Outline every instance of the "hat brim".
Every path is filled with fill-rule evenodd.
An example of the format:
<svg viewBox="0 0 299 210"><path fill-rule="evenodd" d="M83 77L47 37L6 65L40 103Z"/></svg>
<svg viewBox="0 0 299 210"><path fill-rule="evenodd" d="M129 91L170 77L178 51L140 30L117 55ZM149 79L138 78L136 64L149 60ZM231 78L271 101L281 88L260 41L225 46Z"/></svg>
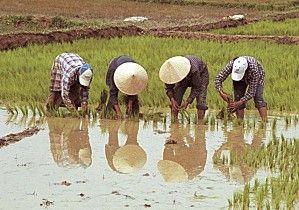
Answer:
<svg viewBox="0 0 299 210"><path fill-rule="evenodd" d="M241 79L244 77L245 71L244 74L240 74L232 73L231 76L232 80L237 81L243 80Z"/></svg>
<svg viewBox="0 0 299 210"><path fill-rule="evenodd" d="M159 77L161 81L167 84L174 84L179 82L183 80L189 73L191 69L191 65L190 61L186 58L182 56L175 56L165 61L162 65L159 72Z"/></svg>
<svg viewBox="0 0 299 210"><path fill-rule="evenodd" d="M188 180L188 175L185 169L179 164L173 161L169 160L160 160L157 165L158 167L158 169L163 178L166 182L183 182Z"/></svg>
<svg viewBox="0 0 299 210"><path fill-rule="evenodd" d="M116 86L121 92L126 94L129 95L136 95L143 91L147 85L148 81L148 77L147 73L144 68L140 65L136 63L130 62L128 62L121 65L116 69L114 75L114 79L113 77Z"/></svg>
<svg viewBox="0 0 299 210"><path fill-rule="evenodd" d="M89 87L88 86L90 85L90 79L89 81L87 80L86 80L80 76L79 77L79 83L83 86Z"/></svg>
<svg viewBox="0 0 299 210"><path fill-rule="evenodd" d="M113 165L117 172L126 174L135 172L143 168L147 160L147 156L145 152L140 146L136 145L126 145L124 146L119 148L114 154L112 159Z"/></svg>

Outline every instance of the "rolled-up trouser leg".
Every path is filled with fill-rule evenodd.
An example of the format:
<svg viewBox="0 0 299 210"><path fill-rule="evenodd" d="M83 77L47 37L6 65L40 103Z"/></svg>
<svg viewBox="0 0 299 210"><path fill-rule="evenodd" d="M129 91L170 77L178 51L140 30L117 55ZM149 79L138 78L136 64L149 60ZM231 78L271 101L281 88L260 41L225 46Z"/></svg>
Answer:
<svg viewBox="0 0 299 210"><path fill-rule="evenodd" d="M208 109L207 105L206 104L207 87L206 87L202 89L201 89L197 97L196 98L197 105L196 106L197 110L204 110L204 111Z"/></svg>
<svg viewBox="0 0 299 210"><path fill-rule="evenodd" d="M139 102L138 95L126 95L125 97L125 101L127 108L128 106L128 104L131 99L132 102L132 115L138 115L139 113ZM126 114L128 114L127 112Z"/></svg>
<svg viewBox="0 0 299 210"><path fill-rule="evenodd" d="M48 111L55 110L59 108L61 106L62 102L61 91L50 91L50 93L47 100L46 107Z"/></svg>
<svg viewBox="0 0 299 210"><path fill-rule="evenodd" d="M257 86L256 92L254 97L255 107L259 109L259 108L266 107L267 107L267 103L265 101L263 97L263 91L264 87L263 84L261 84Z"/></svg>
<svg viewBox="0 0 299 210"><path fill-rule="evenodd" d="M75 85L71 86L70 93L70 98L72 102L76 108L77 110L79 106L80 107L81 107L82 97L81 99L82 92L81 94L82 89L81 89L79 84L73 84Z"/></svg>
<svg viewBox="0 0 299 210"><path fill-rule="evenodd" d="M233 81L234 97L234 101L238 101L244 96L248 85L243 81ZM244 104L237 109L240 110L241 110L246 108L246 104Z"/></svg>

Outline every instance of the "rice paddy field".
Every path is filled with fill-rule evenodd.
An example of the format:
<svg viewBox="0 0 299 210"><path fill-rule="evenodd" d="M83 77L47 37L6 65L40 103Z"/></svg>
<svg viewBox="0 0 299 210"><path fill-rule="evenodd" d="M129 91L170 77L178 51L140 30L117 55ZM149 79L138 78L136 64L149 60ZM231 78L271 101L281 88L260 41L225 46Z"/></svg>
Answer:
<svg viewBox="0 0 299 210"><path fill-rule="evenodd" d="M4 67L0 71L5 79L0 81L0 96L3 102L15 102L17 103L28 102L44 103L47 97L50 79L49 75L53 60L60 52L74 52L80 55L93 66L95 74L90 91L90 101L92 105L98 102L101 90L106 89L105 82L105 77L109 62L112 58L122 54L130 55L147 70L150 80L148 87L140 96L142 105L150 107L164 107L168 106L168 100L165 94L164 85L158 78L158 71L163 62L168 58L175 55L183 55L190 54L195 55L203 59L208 65L210 76L210 81L208 95L208 106L212 109L220 109L223 105L214 87L214 79L217 73L233 58L240 55L252 55L259 59L265 68L266 76L265 97L270 110L298 111L299 99L295 90L299 88L298 77L298 68L299 62L298 58L299 50L299 46L293 46L273 44L260 41L252 42L225 43L167 38L158 38L147 36L143 37L120 38L108 39L89 39L77 41L71 44L67 43L61 44L52 44L43 46L37 45L5 52L0 52L0 62ZM232 93L231 88L231 83L228 79L226 83L226 89Z"/></svg>
<svg viewBox="0 0 299 210"><path fill-rule="evenodd" d="M0 52L0 161L1 173L0 210L17 209L222 209L299 209L299 96L299 58L298 3L291 0L279 1L275 0L261 1L225 0L221 2L212 0L154 1L89 0L70 5L60 0L48 1L0 1L0 43L8 47ZM196 55L208 64L210 80L207 99L208 110L203 121L197 121L195 103L186 111L180 110L178 122L174 123L170 117L169 101L165 93L164 86L157 75L164 60L176 55ZM226 105L215 90L214 81L216 74L233 58L242 55L255 56L262 64L266 74L264 94L269 113L266 121L261 120L252 101L248 103L244 121L226 113ZM94 77L90 88L89 111L86 117L73 117L62 107L53 116L46 114L44 105L49 92L50 70L55 57L62 52L76 52L94 68ZM145 68L149 77L148 87L140 94L141 111L139 116L119 120L107 119L103 113L95 110L100 100L102 91L106 89L105 78L111 59L120 55L129 55ZM140 33L129 31L123 35L122 30L134 30L130 27L123 29L118 27L132 25L121 21L127 16L144 15L150 18L147 22L133 24ZM107 29L103 35L72 38L79 31L70 31L76 29L89 31L115 26L110 35ZM227 16L244 13L248 23L228 21ZM225 91L233 95L232 82L229 77L224 84ZM188 38L179 35L187 32ZM208 35L211 39L195 34ZM167 37L167 31L172 35Z"/></svg>

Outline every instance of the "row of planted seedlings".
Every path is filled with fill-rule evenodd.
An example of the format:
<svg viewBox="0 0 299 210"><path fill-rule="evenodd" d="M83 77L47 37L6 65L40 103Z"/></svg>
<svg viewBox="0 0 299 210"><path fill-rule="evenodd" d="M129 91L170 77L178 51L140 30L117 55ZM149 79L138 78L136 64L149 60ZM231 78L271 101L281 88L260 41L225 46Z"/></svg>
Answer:
<svg viewBox="0 0 299 210"><path fill-rule="evenodd" d="M265 182L262 182L257 179L255 179L254 183L247 182L244 187L243 191L235 192L232 198L228 200L229 208L246 209L252 208L261 209L293 209L298 204L299 198L299 164L298 160L299 148L299 143L298 139L287 140L282 135L280 139L273 134L272 141L266 145L258 148L247 147L242 155L238 155L232 152L229 160L224 157L219 157L223 159L214 159L214 164L221 162L224 164L228 164L231 166L244 164L250 167L257 169L262 168L262 167L270 170L272 175L267 177Z"/></svg>
<svg viewBox="0 0 299 210"><path fill-rule="evenodd" d="M97 107L90 106L87 112L83 114L81 110L78 112L71 112L64 108L59 108L55 110L46 110L45 105L40 103L29 103L17 106L8 104L5 105L6 109L10 115L8 121L14 121L19 114L22 114L22 119L27 119L30 115L34 120L36 116L43 117L47 116L56 117L88 117L94 125L98 118L104 119L105 118L109 119L113 119L114 113L106 110L108 94L106 90L101 91L99 102ZM248 117L246 121L241 120L237 119L233 112L230 112L228 108L222 108L217 114L208 111L204 119L200 122L198 122L197 114L191 111L191 112L184 109L179 109L179 123L186 124L194 124L201 123L199 124L214 126L218 128L220 124L225 127L230 123L236 126L243 125L243 127L255 128L258 122L257 117ZM160 111L161 109L153 107L147 107L143 108L142 112L137 115L133 116L133 118L142 119L146 123L151 121L155 123L160 122L166 125L168 116L165 111ZM286 127L292 124L296 125L299 119L298 115L285 115L285 123ZM276 129L277 119L276 116L272 122L272 129ZM261 122L259 127L264 128L265 127L265 123ZM172 123L175 119L170 118ZM122 104L125 99L121 99Z"/></svg>
<svg viewBox="0 0 299 210"><path fill-rule="evenodd" d="M242 125L243 127L252 128L259 126L259 128L265 128L266 124L260 120L255 115L247 117L244 121L237 119L235 115L227 111L228 110L224 108L217 113L215 112L208 112L202 121L198 122L197 115L193 110L189 111L183 109L179 111L179 118L178 122L184 124L196 124L209 125L218 129L219 127L227 127L229 124L233 126L238 126ZM60 108L56 110L47 111L44 104L36 103L29 103L27 104L17 105L5 104L5 109L10 113L6 123L16 122L17 116L21 115L22 117L18 124L26 125L26 119L31 118L27 124L30 125L35 125L36 122L40 123L44 121L45 116L58 117L62 118L69 117L83 117L83 115L81 111L74 113L70 112L65 108ZM140 119L147 123L151 122L156 123L161 123L165 124L175 122L165 110L153 107L151 108L146 107L136 116L131 118ZM102 96L107 93L103 91L101 95L101 98L98 106L91 106L85 114L84 117L89 118L91 123L95 124L98 118L103 119L113 119L115 114L106 111L106 98ZM284 119L286 128L292 125L298 125L298 115L287 115L283 117ZM271 123L272 129L276 129L278 119L283 120L281 117L274 117ZM35 119L39 116L39 120Z"/></svg>

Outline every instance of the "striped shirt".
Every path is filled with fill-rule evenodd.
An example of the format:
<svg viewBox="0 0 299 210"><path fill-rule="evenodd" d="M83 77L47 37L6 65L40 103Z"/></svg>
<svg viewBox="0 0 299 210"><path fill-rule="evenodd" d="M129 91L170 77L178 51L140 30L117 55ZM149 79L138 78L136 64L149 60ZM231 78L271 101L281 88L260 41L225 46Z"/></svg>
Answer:
<svg viewBox="0 0 299 210"><path fill-rule="evenodd" d="M240 99L247 101L251 99L251 98L255 96L256 90L258 85L264 85L264 83L265 73L261 64L258 60L253 57L247 56L241 56L245 58L246 58L248 63L248 67L241 81L244 81L249 87L247 91L243 97ZM232 73L233 63L235 59L233 59L219 72L215 79L215 86L218 91L222 90L222 84L231 73Z"/></svg>
<svg viewBox="0 0 299 210"><path fill-rule="evenodd" d="M166 84L166 93L170 100L174 95L174 89L175 85L180 85L188 87L191 87L191 91L187 101L191 104L196 97L201 93L201 97L206 98L208 83L209 85L209 75L207 66L205 63L195 56L189 55L185 56L183 57L185 57L189 60L191 64L191 68L189 74L181 81L175 84Z"/></svg>
<svg viewBox="0 0 299 210"><path fill-rule="evenodd" d="M77 54L71 53L62 53L56 57L51 70L51 78L50 91L61 91L61 95L64 103L68 108L74 108L74 106L71 100L69 95L70 93L71 86L77 83L78 81L78 71L83 64L85 64L85 63L81 57ZM85 88L81 86L81 92L80 90L82 101L83 102L87 102L88 100L88 88Z"/></svg>

